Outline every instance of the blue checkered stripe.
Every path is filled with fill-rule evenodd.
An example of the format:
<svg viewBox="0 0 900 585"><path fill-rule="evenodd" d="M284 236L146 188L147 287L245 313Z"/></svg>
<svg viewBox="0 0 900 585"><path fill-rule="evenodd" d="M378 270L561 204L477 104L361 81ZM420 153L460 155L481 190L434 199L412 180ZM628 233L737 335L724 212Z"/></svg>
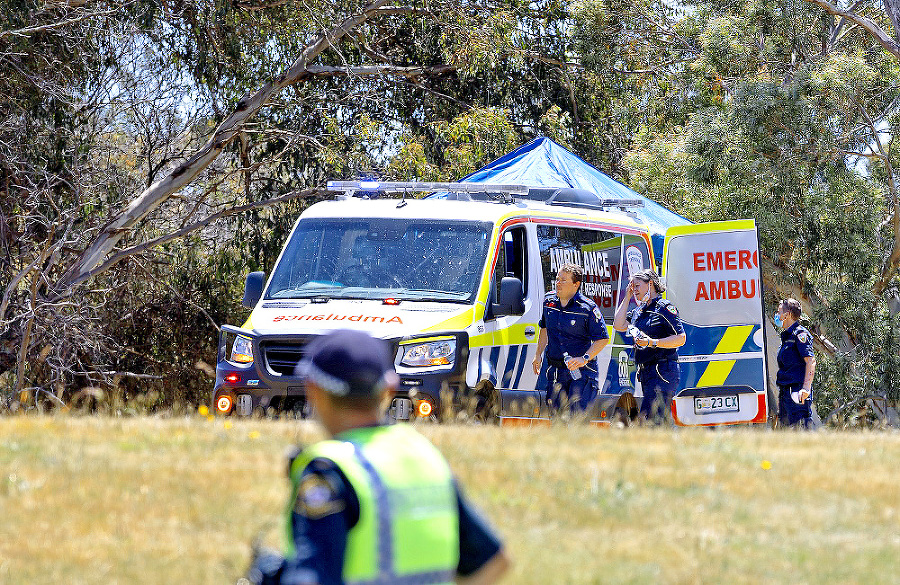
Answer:
<svg viewBox="0 0 900 585"><path fill-rule="evenodd" d="M376 522L377 554L379 571L377 576L372 579L348 582L348 585L426 585L449 583L453 582L454 574L450 571L437 571L398 575L394 563L393 538L393 516L387 487L375 468L362 451L359 445L351 443L354 449L354 453L363 470L367 474L376 504Z"/></svg>

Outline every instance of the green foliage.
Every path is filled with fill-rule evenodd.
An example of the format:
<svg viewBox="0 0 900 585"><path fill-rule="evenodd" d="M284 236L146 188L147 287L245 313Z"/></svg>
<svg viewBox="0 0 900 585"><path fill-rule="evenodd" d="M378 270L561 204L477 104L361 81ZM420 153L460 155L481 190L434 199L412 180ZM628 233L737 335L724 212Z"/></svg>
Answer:
<svg viewBox="0 0 900 585"><path fill-rule="evenodd" d="M409 135L405 138L403 148L391 161L387 169L388 175L399 180L454 180L470 173L521 144L522 136L510 122L507 112L493 108L478 108L461 115L450 122L437 121L430 128L436 138L432 148L438 150L437 161L430 161L426 155L426 149L422 140Z"/></svg>
<svg viewBox="0 0 900 585"><path fill-rule="evenodd" d="M76 7L12 1L0 17L0 32L49 23L47 32L29 36L0 35L1 88L0 165L3 181L2 218L16 218L10 229L0 225L2 282L8 282L38 256L46 242L61 244L52 261L14 286L0 333L0 372L15 368L20 340L32 320L37 332L30 340L24 386L68 397L85 388L166 389L163 400L206 401L211 384L196 363L215 363L215 324L241 322L246 311L238 306L246 272L270 269L295 218L310 201L303 200L228 216L191 235L124 260L77 292L78 300L62 310L42 300L57 293L51 287L111 216L201 146L242 97L251 94L283 72L318 35L369 4L361 1L262 4L251 0L206 0L186 3L143 2ZM315 64L345 67L388 63L394 67L455 65L456 70L410 78L388 74L314 78L282 91L198 178L123 237L122 248L162 236L230 207L258 203L297 191L324 186L325 180L389 173L430 179L462 175L523 142L522 127L553 127L561 134L567 117L560 110L568 96L552 66L527 58L528 51L564 60L564 3L552 0L463 3L435 0L409 3L412 12L378 16L321 56ZM30 283L38 283L36 315L28 313ZM55 348L46 359L37 357L46 345ZM159 383L130 375L163 376ZM18 378L5 376L6 392Z"/></svg>
<svg viewBox="0 0 900 585"><path fill-rule="evenodd" d="M657 69L669 88L678 85L700 98L681 124L647 122L635 136L634 147L623 160L633 187L696 221L744 217L756 218L763 252L781 272L776 282L799 287L815 319L811 326L839 346L834 356L821 352L816 380L825 404L870 392L894 392L900 381L893 356L900 354L895 333L897 315L887 308L899 285L896 275L884 294L874 295L893 236L885 229L892 195L883 159L869 159L864 164L854 153L877 151L876 132L889 149L894 100L900 97L896 83L897 60L879 51L872 51L864 36L852 35L822 52L835 24L808 5L784 5L762 2L726 7L704 2L683 20L705 22L702 27L692 26L699 52L686 69ZM769 290L770 303L778 293ZM660 50L657 59L670 54Z"/></svg>
<svg viewBox="0 0 900 585"><path fill-rule="evenodd" d="M316 61L322 65L454 66L410 77L360 75L313 78L281 92L205 172L121 241L126 246L166 234L220 210L322 186L326 180L374 175L400 179L449 180L463 176L539 134L552 137L601 169L694 221L755 217L765 255L779 273L775 280L803 293L817 329L840 347L835 357L820 356L820 396L848 398L875 387L890 391L898 386L896 311L889 308L900 283L886 265L894 237L889 217L900 154L890 147L897 131L900 61L876 47L864 30L832 18L808 2L705 0L688 5L652 0L492 0L484 2L415 1L416 12L373 19ZM0 15L0 32L53 22L59 24L35 35L0 35L0 215L0 282L9 282L38 256L47 241L60 243L57 252L10 292L10 313L20 316L0 333L0 372L17 357L16 332L24 330L32 282L40 297L114 212L196 150L240 100L279 76L315 36L368 4L362 0L258 3L252 0L111 4L107 12L70 22L62 5L12 0ZM215 324L240 321L246 313L238 304L246 272L270 269L295 218L310 201L302 200L227 217L189 237L126 260L80 293L78 304L36 310L39 335L32 341L29 385L53 391L111 383L97 372L112 370L161 375L178 387L178 399L204 401L210 385L195 364L214 362ZM879 9L868 14L877 24L891 27ZM56 338L52 324L62 315L68 320ZM121 384L136 392L144 383L128 378ZM44 362L36 359L45 346L55 347Z"/></svg>

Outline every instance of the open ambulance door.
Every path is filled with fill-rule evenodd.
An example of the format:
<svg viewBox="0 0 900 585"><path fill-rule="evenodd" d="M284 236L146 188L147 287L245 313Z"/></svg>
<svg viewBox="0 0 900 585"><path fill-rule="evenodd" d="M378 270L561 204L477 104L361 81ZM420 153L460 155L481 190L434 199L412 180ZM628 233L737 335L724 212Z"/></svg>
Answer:
<svg viewBox="0 0 900 585"><path fill-rule="evenodd" d="M768 414L767 401L767 379L758 239L754 219L677 226L667 230L663 258L663 274L666 278L666 298L675 305L682 320L687 340L679 352L681 381L672 405L674 422L681 426L707 426L766 422Z"/></svg>

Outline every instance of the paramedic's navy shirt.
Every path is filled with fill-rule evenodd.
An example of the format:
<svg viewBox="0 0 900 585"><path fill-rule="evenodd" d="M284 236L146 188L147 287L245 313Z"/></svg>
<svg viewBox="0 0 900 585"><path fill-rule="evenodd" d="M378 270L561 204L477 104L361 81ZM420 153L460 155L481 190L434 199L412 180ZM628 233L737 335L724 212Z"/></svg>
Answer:
<svg viewBox="0 0 900 585"><path fill-rule="evenodd" d="M298 494L298 501L291 515L297 556L286 561L281 578L282 582L291 582L293 578L299 583L313 582L319 585L341 585L346 543L349 530L355 526L359 518L359 502L355 492L344 474L331 460L317 458L307 466L300 479L300 484L309 481L316 486L311 502L301 502L302 493ZM500 541L487 524L472 508L461 492L458 484L454 483L458 506L459 524L460 557L457 573L463 576L472 574L494 556L501 549Z"/></svg>
<svg viewBox="0 0 900 585"><path fill-rule="evenodd" d="M545 354L548 359L563 360L563 353L568 353L570 357L580 357L586 353L594 341L609 338L605 322L597 305L578 291L564 308L556 293L552 291L545 295L542 316L538 326L547 330L548 343ZM588 368L582 368L590 375L594 372Z"/></svg>
<svg viewBox="0 0 900 585"><path fill-rule="evenodd" d="M806 368L805 357L814 357L811 334L796 321L791 327L781 332L782 343L777 359L779 368L777 374L776 381L777 385L786 386L804 383Z"/></svg>
<svg viewBox="0 0 900 585"><path fill-rule="evenodd" d="M683 327L675 305L657 296L643 307L637 307L628 314L627 319L629 323L652 338L658 339L684 333ZM644 348L635 345L635 364L647 364L660 362L668 360L677 360L677 349L671 348L650 347Z"/></svg>

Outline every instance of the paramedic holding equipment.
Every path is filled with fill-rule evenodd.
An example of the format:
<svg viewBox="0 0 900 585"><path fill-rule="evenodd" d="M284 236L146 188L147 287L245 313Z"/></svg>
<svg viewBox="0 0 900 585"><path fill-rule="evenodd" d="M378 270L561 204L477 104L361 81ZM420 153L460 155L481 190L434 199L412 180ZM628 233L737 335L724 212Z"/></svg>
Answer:
<svg viewBox="0 0 900 585"><path fill-rule="evenodd" d="M643 390L643 398L640 409L640 416L645 419L660 422L671 419L671 404L680 379L677 348L685 344L686 336L676 307L659 295L665 290L657 273L651 269L644 269L633 275L615 315L613 327L618 331L627 332L634 340L634 357L637 369L637 375ZM629 313L627 309L632 295L639 306Z"/></svg>
<svg viewBox="0 0 900 585"><path fill-rule="evenodd" d="M798 425L804 428L809 428L811 424L812 385L816 363L813 351L811 333L799 323L802 310L800 302L793 298L783 300L779 303L775 319L776 325L783 329L781 333L782 343L777 356L778 366L776 381L779 388L779 421L788 426Z"/></svg>
<svg viewBox="0 0 900 585"><path fill-rule="evenodd" d="M428 440L406 424L382 425L381 418L398 384L389 344L360 331L340 330L317 338L308 345L296 372L304 379L308 397L329 438L305 448L290 464L291 491L285 526L287 552L284 558L272 553L257 557L247 577L251 582L332 585L358 582L436 584L451 583L493 583L508 569L509 561L497 536L466 502L445 458Z"/></svg>
<svg viewBox="0 0 900 585"><path fill-rule="evenodd" d="M539 385L546 384L536 389L546 391L546 398L551 407L558 409L565 404L584 411L596 397L598 390L598 366L595 358L610 341L605 322L597 305L579 292L583 276L583 268L574 264L565 264L558 271L554 290L545 295L535 358L533 364L534 373L539 375L546 356L545 376L539 378Z"/></svg>

